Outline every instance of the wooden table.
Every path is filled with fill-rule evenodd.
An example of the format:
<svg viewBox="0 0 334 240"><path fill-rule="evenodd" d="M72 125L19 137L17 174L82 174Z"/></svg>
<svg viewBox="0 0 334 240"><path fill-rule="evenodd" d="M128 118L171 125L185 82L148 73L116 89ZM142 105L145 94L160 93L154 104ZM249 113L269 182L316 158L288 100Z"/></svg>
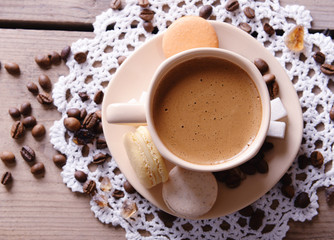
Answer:
<svg viewBox="0 0 334 240"><path fill-rule="evenodd" d="M42 140L36 141L28 130L24 138L16 141L10 137L10 129L13 121L8 114L9 107L17 107L25 101L30 101L33 108L33 114L39 123L44 124L48 128L60 117L60 113L53 107L46 108L39 104L34 96L26 90L26 82L31 81L37 82L38 76L44 72L50 77L54 84L60 75L67 75L68 70L64 63L47 71L41 70L34 61L34 56L40 53L48 53L54 50L59 52L65 45L69 45L81 37L93 38L92 25L97 15L109 8L109 0L60 0L56 1L46 0L0 0L0 59L1 63L13 61L20 65L22 72L19 77L14 77L8 74L2 66L0 73L0 151L8 150L13 152L17 158L16 165L7 167L0 160L0 174L8 170L12 172L14 180L12 185L8 187L0 186L0 239L125 239L125 233L122 228L100 223L94 216L90 209L89 198L81 194L73 193L63 184L59 169L52 163L52 156L56 153L49 141L48 133ZM290 222L290 229L285 239L334 239L334 208L326 204L323 190L318 191L320 208L318 215L311 221L302 223L298 222ZM317 30L329 28L334 30L334 0L281 0L282 5L297 3L306 6L311 12L314 19L312 28ZM36 150L37 160L45 163L46 173L43 178L36 178L31 174L29 165L22 160L19 151L24 143Z"/></svg>

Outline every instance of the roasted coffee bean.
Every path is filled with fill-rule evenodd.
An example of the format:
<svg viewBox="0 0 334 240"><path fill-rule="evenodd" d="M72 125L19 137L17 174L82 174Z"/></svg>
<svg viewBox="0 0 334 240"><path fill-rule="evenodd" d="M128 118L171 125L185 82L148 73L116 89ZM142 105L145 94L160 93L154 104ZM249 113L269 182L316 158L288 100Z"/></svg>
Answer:
<svg viewBox="0 0 334 240"><path fill-rule="evenodd" d="M266 72L268 71L269 67L267 63L267 62L260 58L256 58L254 61L255 66L256 66L261 73L262 75Z"/></svg>
<svg viewBox="0 0 334 240"><path fill-rule="evenodd" d="M239 7L239 2L236 0L230 0L226 3L225 8L226 10L231 12L237 10Z"/></svg>
<svg viewBox="0 0 334 240"><path fill-rule="evenodd" d="M268 73L263 75L263 81L264 79L265 83L269 84L274 82L272 81L275 81L276 78L274 74Z"/></svg>
<svg viewBox="0 0 334 240"><path fill-rule="evenodd" d="M323 55L323 53L319 51L317 52L312 56L317 63L323 64L325 61L326 58L324 53Z"/></svg>
<svg viewBox="0 0 334 240"><path fill-rule="evenodd" d="M205 19L207 19L211 16L213 9L211 5L205 5L201 7L199 12L199 16Z"/></svg>
<svg viewBox="0 0 334 240"><path fill-rule="evenodd" d="M284 196L290 199L292 199L293 198L295 194L295 190L293 186L291 185L284 185L281 187L281 191Z"/></svg>
<svg viewBox="0 0 334 240"><path fill-rule="evenodd" d="M239 24L239 28L248 33L250 33L252 29L250 25L248 23L244 22L243 22Z"/></svg>
<svg viewBox="0 0 334 240"><path fill-rule="evenodd" d="M326 75L334 75L334 65L326 64L322 64L320 68L321 71Z"/></svg>
<svg viewBox="0 0 334 240"><path fill-rule="evenodd" d="M50 55L51 64L58 65L61 63L61 56L59 55L60 54L54 51L52 51L52 53Z"/></svg>
<svg viewBox="0 0 334 240"><path fill-rule="evenodd" d="M47 93L41 93L37 95L37 99L40 104L48 105L52 104L53 100L51 96Z"/></svg>
<svg viewBox="0 0 334 240"><path fill-rule="evenodd" d="M255 212L254 211L251 205L249 205L244 208L240 210L239 209L239 213L243 216L248 217L253 216L251 215Z"/></svg>
<svg viewBox="0 0 334 240"><path fill-rule="evenodd" d="M57 154L53 156L53 161L56 166L61 167L65 165L67 160L66 156L62 154Z"/></svg>
<svg viewBox="0 0 334 240"><path fill-rule="evenodd" d="M262 174L268 173L269 169L269 167L267 161L263 159L264 160L259 160L261 161L257 162L255 166L258 172Z"/></svg>
<svg viewBox="0 0 334 240"><path fill-rule="evenodd" d="M80 112L80 119L83 120L84 120L87 115L87 110L85 109L81 109Z"/></svg>
<svg viewBox="0 0 334 240"><path fill-rule="evenodd" d="M17 139L23 136L25 132L25 128L23 124L19 121L17 121L13 123L11 130L11 137L15 139Z"/></svg>
<svg viewBox="0 0 334 240"><path fill-rule="evenodd" d="M227 177L225 181L226 186L230 188L234 188L238 187L241 183L241 179L242 180L240 175L232 173L233 172L230 172Z"/></svg>
<svg viewBox="0 0 334 240"><path fill-rule="evenodd" d="M90 99L89 95L85 92L79 92L78 94L82 102L84 102Z"/></svg>
<svg viewBox="0 0 334 240"><path fill-rule="evenodd" d="M131 185L129 181L126 180L123 185L124 189L126 192L132 194L130 193L135 193L136 191L132 185Z"/></svg>
<svg viewBox="0 0 334 240"><path fill-rule="evenodd" d="M115 199L119 199L124 197L124 192L120 190L117 190L117 189L113 191L112 195Z"/></svg>
<svg viewBox="0 0 334 240"><path fill-rule="evenodd" d="M22 104L21 103L20 109L20 113L23 115L29 115L31 113L32 109L30 102L26 102Z"/></svg>
<svg viewBox="0 0 334 240"><path fill-rule="evenodd" d="M94 96L94 99L93 99L96 104L101 104L103 100L104 94L102 90L100 90L96 92Z"/></svg>
<svg viewBox="0 0 334 240"><path fill-rule="evenodd" d="M265 152L269 151L274 148L274 147L273 143L266 141L265 141L262 146L260 150L260 151Z"/></svg>
<svg viewBox="0 0 334 240"><path fill-rule="evenodd" d="M148 6L149 5L149 1L147 0L138 0L138 4L139 6L144 8Z"/></svg>
<svg viewBox="0 0 334 240"><path fill-rule="evenodd" d="M143 26L146 32L150 33L154 31L154 27L152 23L152 22L145 21L143 24Z"/></svg>
<svg viewBox="0 0 334 240"><path fill-rule="evenodd" d="M96 117L97 115L98 120L101 120L102 119L102 115L101 110L97 110L96 112L95 110Z"/></svg>
<svg viewBox="0 0 334 240"><path fill-rule="evenodd" d="M30 128L35 126L37 122L35 117L33 116L27 116L29 117L25 117L22 121L23 125L27 128Z"/></svg>
<svg viewBox="0 0 334 240"><path fill-rule="evenodd" d="M4 151L0 153L0 157L2 161L6 164L10 164L15 162L15 156L12 152L8 151Z"/></svg>
<svg viewBox="0 0 334 240"><path fill-rule="evenodd" d="M74 176L76 180L82 183L86 182L88 176L87 175L85 172L78 170L76 172L75 170Z"/></svg>
<svg viewBox="0 0 334 240"><path fill-rule="evenodd" d="M9 62L11 63L5 63L4 67L7 71L10 74L15 75L19 75L20 73L20 68L18 64L13 62Z"/></svg>
<svg viewBox="0 0 334 240"><path fill-rule="evenodd" d="M100 122L96 125L95 130L96 134L102 134L103 132L102 122Z"/></svg>
<svg viewBox="0 0 334 240"><path fill-rule="evenodd" d="M98 149L102 149L107 148L107 145L105 140L100 138L96 140L96 148Z"/></svg>
<svg viewBox="0 0 334 240"><path fill-rule="evenodd" d="M326 201L328 204L332 204L334 199L334 186L330 186L330 187L325 188L325 193Z"/></svg>
<svg viewBox="0 0 334 240"><path fill-rule="evenodd" d="M246 17L250 19L253 19L255 17L255 13L254 9L250 8L251 7L246 7L243 11Z"/></svg>
<svg viewBox="0 0 334 240"><path fill-rule="evenodd" d="M74 59L75 59L77 63L81 64L85 62L86 62L87 58L87 54L84 52L79 52L74 55Z"/></svg>
<svg viewBox="0 0 334 240"><path fill-rule="evenodd" d="M89 154L90 149L88 145L84 145L81 150L81 153L83 157L87 157Z"/></svg>
<svg viewBox="0 0 334 240"><path fill-rule="evenodd" d="M8 111L9 115L13 118L19 118L21 115L20 111L18 111L20 110L14 107L12 109L11 107Z"/></svg>
<svg viewBox="0 0 334 240"><path fill-rule="evenodd" d="M254 165L249 162L247 162L239 166L242 172L243 172L248 175L253 175L255 174L257 170L255 166L256 165Z"/></svg>
<svg viewBox="0 0 334 240"><path fill-rule="evenodd" d="M213 172L214 175L217 180L221 182L225 182L229 174L229 172L227 171L220 171L218 172Z"/></svg>
<svg viewBox="0 0 334 240"><path fill-rule="evenodd" d="M22 157L25 161L30 162L34 161L36 156L35 155L35 151L31 148L28 146L23 146L20 151Z"/></svg>
<svg viewBox="0 0 334 240"><path fill-rule="evenodd" d="M38 79L39 84L44 90L49 91L51 89L52 85L50 78L45 74L41 74Z"/></svg>
<svg viewBox="0 0 334 240"><path fill-rule="evenodd" d="M91 113L87 115L83 121L83 127L87 129L93 129L96 125L98 122L98 118L95 112L93 113Z"/></svg>
<svg viewBox="0 0 334 240"><path fill-rule="evenodd" d="M334 120L334 104L330 110L329 115L329 116L331 120Z"/></svg>
<svg viewBox="0 0 334 240"><path fill-rule="evenodd" d="M263 220L265 215L263 210L257 209L256 209L254 213L252 215L249 222L249 227L254 230L258 230L262 225Z"/></svg>
<svg viewBox="0 0 334 240"><path fill-rule="evenodd" d="M78 145L85 145L93 142L96 136L95 135L92 129L86 129L82 128L80 129L74 133L74 135L73 142L77 144Z"/></svg>
<svg viewBox="0 0 334 240"><path fill-rule="evenodd" d="M37 95L39 92L38 86L34 83L32 82L28 82L26 86L29 91L35 95Z"/></svg>
<svg viewBox="0 0 334 240"><path fill-rule="evenodd" d="M88 180L84 183L83 188L84 193L89 194L94 194L96 190L96 185L95 181L91 180Z"/></svg>
<svg viewBox="0 0 334 240"><path fill-rule="evenodd" d="M106 155L102 153L99 153L94 156L93 157L93 163L100 164L104 163L106 161L107 157Z"/></svg>
<svg viewBox="0 0 334 240"><path fill-rule="evenodd" d="M258 162L264 159L264 153L260 151L253 157L253 158L248 161L249 163L254 165Z"/></svg>
<svg viewBox="0 0 334 240"><path fill-rule="evenodd" d="M114 10L120 10L122 7L122 1L120 0L111 0L110 5L110 7Z"/></svg>
<svg viewBox="0 0 334 240"><path fill-rule="evenodd" d="M33 137L38 138L44 136L46 132L45 128L43 124L39 124L35 125L32 129L31 134L32 132Z"/></svg>
<svg viewBox="0 0 334 240"><path fill-rule="evenodd" d="M280 182L284 185L290 185L292 183L292 179L290 174L287 173L286 172L280 180Z"/></svg>
<svg viewBox="0 0 334 240"><path fill-rule="evenodd" d="M305 208L310 204L310 200L308 194L305 192L300 192L302 193L298 194L294 202L294 206L300 208Z"/></svg>
<svg viewBox="0 0 334 240"><path fill-rule="evenodd" d="M310 161L313 166L317 168L321 168L321 166L322 166L324 162L324 158L322 154L318 151L313 151L310 156Z"/></svg>
<svg viewBox="0 0 334 240"><path fill-rule="evenodd" d="M49 69L51 66L51 60L49 56L47 55L38 55L36 56L35 57L35 61L38 65L40 67L44 69Z"/></svg>
<svg viewBox="0 0 334 240"><path fill-rule="evenodd" d="M73 132L75 132L79 130L81 126L81 124L79 120L73 117L69 117L64 119L64 125L67 130Z"/></svg>
<svg viewBox="0 0 334 240"><path fill-rule="evenodd" d="M12 176L10 172L9 173L8 171L4 173L1 178L1 184L5 185L9 184L12 180Z"/></svg>
<svg viewBox="0 0 334 240"><path fill-rule="evenodd" d="M61 58L65 61L67 61L67 59L71 51L71 47L69 46L65 46L62 50L60 56L61 54Z"/></svg>
<svg viewBox="0 0 334 240"><path fill-rule="evenodd" d="M300 155L298 158L298 167L301 169L305 169L309 164L310 166L310 159L305 155Z"/></svg>
<svg viewBox="0 0 334 240"><path fill-rule="evenodd" d="M37 163L35 163L31 168L31 173L35 175L37 175L41 174L45 172L45 168L43 163L39 162Z"/></svg>
<svg viewBox="0 0 334 240"><path fill-rule="evenodd" d="M275 32L274 28L268 23L264 23L263 26L264 31L270 36L274 34Z"/></svg>
<svg viewBox="0 0 334 240"><path fill-rule="evenodd" d="M117 58L118 64L121 65L126 59L126 57L125 56L121 56Z"/></svg>
<svg viewBox="0 0 334 240"><path fill-rule="evenodd" d="M279 91L279 86L277 82L275 81L268 83L267 86L269 93L269 95L271 100L277 97L278 97Z"/></svg>
<svg viewBox="0 0 334 240"><path fill-rule="evenodd" d="M143 9L140 14L139 17L145 21L151 21L153 19L155 12L149 9Z"/></svg>
<svg viewBox="0 0 334 240"><path fill-rule="evenodd" d="M80 110L77 108L71 108L67 110L67 113L68 117L73 117L79 119L80 119Z"/></svg>

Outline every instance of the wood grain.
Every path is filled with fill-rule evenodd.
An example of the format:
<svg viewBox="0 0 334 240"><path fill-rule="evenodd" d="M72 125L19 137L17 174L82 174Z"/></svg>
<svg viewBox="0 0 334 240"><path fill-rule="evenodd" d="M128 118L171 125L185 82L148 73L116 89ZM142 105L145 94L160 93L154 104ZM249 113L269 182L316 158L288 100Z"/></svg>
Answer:
<svg viewBox="0 0 334 240"><path fill-rule="evenodd" d="M25 0L22 4L22 0L0 0L0 23L4 22L8 24L11 22L17 22L34 24L35 23L46 23L60 25L85 26L92 24L95 20L95 16L99 15L100 13L109 9L110 0L73 0L69 1L65 0L60 0L56 1L50 0ZM334 1L330 0L281 0L281 4L284 6L288 4L290 5L295 4L304 5L311 13L314 20L312 28L317 29L334 29Z"/></svg>

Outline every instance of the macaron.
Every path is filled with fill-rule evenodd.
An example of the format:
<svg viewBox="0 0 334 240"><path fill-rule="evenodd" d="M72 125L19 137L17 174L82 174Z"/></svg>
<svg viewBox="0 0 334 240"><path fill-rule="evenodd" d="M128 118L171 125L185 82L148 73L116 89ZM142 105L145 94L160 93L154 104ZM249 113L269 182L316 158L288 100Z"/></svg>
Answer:
<svg viewBox="0 0 334 240"><path fill-rule="evenodd" d="M219 44L218 38L215 30L211 24L206 20L198 16L185 16L178 19L172 23L166 31L163 36L162 45L163 52L166 58L183 51L194 48L207 47L213 47L218 48Z"/></svg>
<svg viewBox="0 0 334 240"><path fill-rule="evenodd" d="M139 126L135 132L127 132L124 136L124 144L128 157L133 168L139 180L145 188L151 188L162 182L166 182L168 179L168 172L164 160L161 156L153 142L147 127L143 126Z"/></svg>
<svg viewBox="0 0 334 240"><path fill-rule="evenodd" d="M169 174L169 178L167 182L163 184L162 191L163 200L169 209L178 216L186 218L195 219L203 215L209 211L213 206L217 198L218 190L218 185L216 180L213 174L209 172L197 172L184 169L177 166L171 170Z"/></svg>

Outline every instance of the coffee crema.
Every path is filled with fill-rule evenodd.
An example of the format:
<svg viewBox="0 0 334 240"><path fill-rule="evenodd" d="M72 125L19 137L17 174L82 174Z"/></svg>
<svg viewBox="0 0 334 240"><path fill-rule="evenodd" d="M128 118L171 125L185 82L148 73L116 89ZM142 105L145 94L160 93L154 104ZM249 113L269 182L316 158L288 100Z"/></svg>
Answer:
<svg viewBox="0 0 334 240"><path fill-rule="evenodd" d="M247 73L237 65L226 60L212 57L202 57L189 60L180 64L168 72L160 83L154 97L153 106L153 119L156 130L163 144L175 155L189 162L206 165L217 164L229 160L243 152L255 138L260 128L262 116L262 108L260 96L254 83Z"/></svg>

